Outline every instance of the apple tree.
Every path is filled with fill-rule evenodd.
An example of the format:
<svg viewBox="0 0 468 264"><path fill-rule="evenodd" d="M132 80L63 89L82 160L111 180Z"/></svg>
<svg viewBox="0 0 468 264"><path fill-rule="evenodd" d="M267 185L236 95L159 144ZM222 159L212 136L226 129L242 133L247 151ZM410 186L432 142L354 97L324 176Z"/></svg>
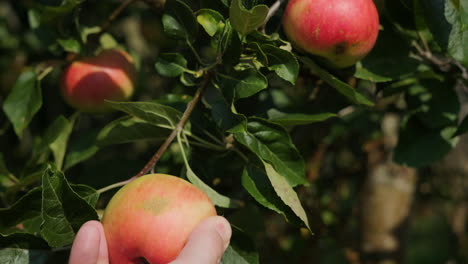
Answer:
<svg viewBox="0 0 468 264"><path fill-rule="evenodd" d="M0 1L0 263L66 263L74 236L84 222L101 218L108 202L118 189L138 177L153 172L175 175L187 180L206 193L216 206L218 214L226 217L232 225L233 237L221 263L383 263L387 260L414 263L463 263L468 261L468 209L467 205L468 171L461 165L456 175L446 168L451 161L467 157L468 153L456 154L468 129L466 111L468 92L468 1L462 0L289 0L114 0L102 1L70 0ZM126 94L99 99L98 107L86 107L87 98L101 87ZM109 50L117 50L129 60L122 64L115 58L97 59ZM66 78L67 69L81 63L81 68ZM354 36L372 32L376 34L358 41ZM81 85L85 91L78 95L72 90ZM320 48L311 46L315 37ZM296 6L288 13L288 3Z"/></svg>

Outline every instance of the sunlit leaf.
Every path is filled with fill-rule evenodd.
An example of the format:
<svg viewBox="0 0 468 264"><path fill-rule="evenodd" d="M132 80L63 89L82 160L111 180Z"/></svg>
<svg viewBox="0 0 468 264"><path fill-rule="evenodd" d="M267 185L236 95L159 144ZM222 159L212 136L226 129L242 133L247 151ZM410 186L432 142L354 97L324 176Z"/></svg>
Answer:
<svg viewBox="0 0 468 264"><path fill-rule="evenodd" d="M269 10L268 6L264 5L258 5L254 6L251 10L247 10L242 4L242 0L233 0L230 7L229 12L229 18L235 30L244 35L246 35L253 31L263 24Z"/></svg>

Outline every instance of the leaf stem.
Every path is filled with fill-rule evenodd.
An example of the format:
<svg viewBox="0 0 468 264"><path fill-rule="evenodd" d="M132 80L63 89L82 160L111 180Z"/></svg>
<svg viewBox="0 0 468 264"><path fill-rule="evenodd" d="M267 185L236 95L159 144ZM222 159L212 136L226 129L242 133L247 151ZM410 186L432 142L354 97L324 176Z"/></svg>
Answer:
<svg viewBox="0 0 468 264"><path fill-rule="evenodd" d="M196 58L198 62L202 65L204 65L204 64L201 57L199 55L195 48L193 46L191 42L190 42L187 38L186 43Z"/></svg>
<svg viewBox="0 0 468 264"><path fill-rule="evenodd" d="M183 128L187 122L195 107L199 102L204 91L211 81L211 74L209 71L203 82L197 90L195 95L192 100L188 103L187 107L182 116L180 120L174 129L165 141L158 150L149 161L143 168L135 177L139 177L147 173L153 169L160 158L170 145L177 135Z"/></svg>
<svg viewBox="0 0 468 264"><path fill-rule="evenodd" d="M189 144L196 145L211 149L216 150L222 151L226 149L222 143L218 145L216 144L214 144L199 137L194 135L190 135L188 136L192 138L197 141L199 142L189 142Z"/></svg>

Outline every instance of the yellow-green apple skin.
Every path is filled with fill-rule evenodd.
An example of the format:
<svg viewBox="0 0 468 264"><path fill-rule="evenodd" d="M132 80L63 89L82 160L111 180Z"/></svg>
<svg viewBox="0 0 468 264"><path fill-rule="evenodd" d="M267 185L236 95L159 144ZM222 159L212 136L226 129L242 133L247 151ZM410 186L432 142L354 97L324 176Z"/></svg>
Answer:
<svg viewBox="0 0 468 264"><path fill-rule="evenodd" d="M336 68L343 68L351 66L366 56L374 46L377 39L379 28L379 15L373 0L290 0L287 5L283 15L283 28L286 35L296 49L321 57L329 65Z"/></svg>
<svg viewBox="0 0 468 264"><path fill-rule="evenodd" d="M175 259L181 251L193 229L202 221L208 217L216 215L216 210L211 200L205 193L181 178L164 174L149 174L132 181L117 192L111 200L105 210L102 221L108 246L110 264L132 264L143 263L143 259L152 264L165 264Z"/></svg>
<svg viewBox="0 0 468 264"><path fill-rule="evenodd" d="M71 63L63 73L61 83L61 91L65 101L73 107L84 112L105 112L110 110L111 108L105 104L105 100L122 101L130 99L134 91L134 83L136 75L136 69L133 59L129 54L122 50L116 49L105 50L93 57L88 57Z"/></svg>

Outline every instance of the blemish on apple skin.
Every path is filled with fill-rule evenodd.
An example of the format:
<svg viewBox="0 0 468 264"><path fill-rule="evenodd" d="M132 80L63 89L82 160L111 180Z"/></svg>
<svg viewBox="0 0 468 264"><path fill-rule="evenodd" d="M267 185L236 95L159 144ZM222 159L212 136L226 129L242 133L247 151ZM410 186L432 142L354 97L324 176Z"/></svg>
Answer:
<svg viewBox="0 0 468 264"><path fill-rule="evenodd" d="M314 34L316 39L319 39L320 32L320 28L321 27L317 26L314 31L313 34Z"/></svg>
<svg viewBox="0 0 468 264"><path fill-rule="evenodd" d="M169 201L165 199L159 198L153 198L155 199L151 199L142 201L141 205L140 205L142 209L156 216L160 214L165 211L168 207L169 205Z"/></svg>
<svg viewBox="0 0 468 264"><path fill-rule="evenodd" d="M341 42L337 44L336 44L334 48L334 53L338 55L343 54L345 53L348 47L347 43L345 42Z"/></svg>

